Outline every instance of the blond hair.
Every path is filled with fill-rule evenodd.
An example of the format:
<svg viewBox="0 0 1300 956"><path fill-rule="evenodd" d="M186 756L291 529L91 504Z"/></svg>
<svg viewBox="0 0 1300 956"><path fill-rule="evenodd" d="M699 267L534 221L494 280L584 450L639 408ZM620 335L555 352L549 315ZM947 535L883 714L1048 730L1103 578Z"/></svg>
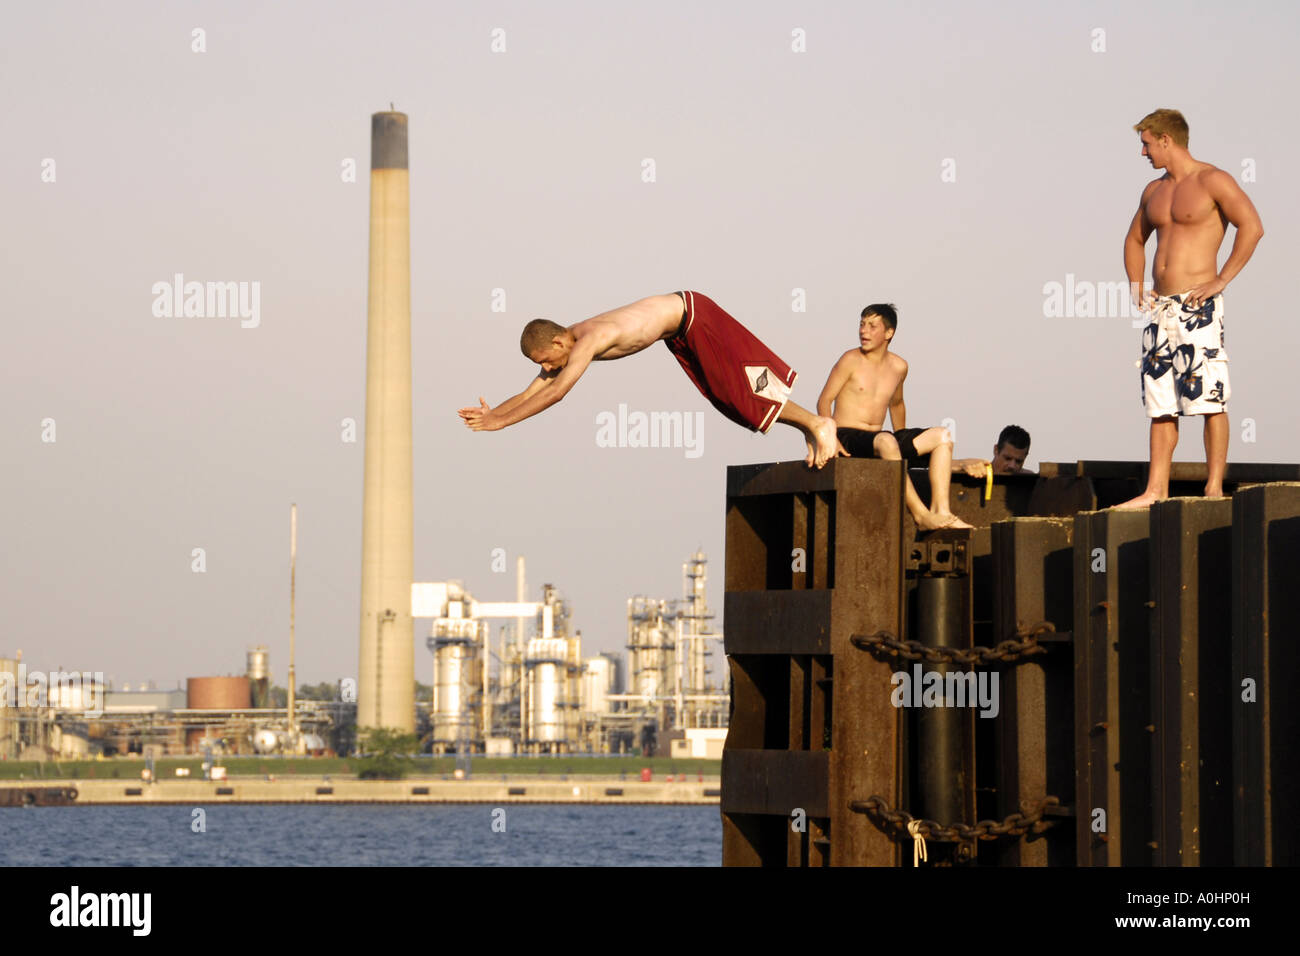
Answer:
<svg viewBox="0 0 1300 956"><path fill-rule="evenodd" d="M1189 134L1188 124L1179 110L1162 108L1148 114L1133 127L1137 132L1150 131L1154 137L1168 135L1173 142L1184 149L1188 148Z"/></svg>

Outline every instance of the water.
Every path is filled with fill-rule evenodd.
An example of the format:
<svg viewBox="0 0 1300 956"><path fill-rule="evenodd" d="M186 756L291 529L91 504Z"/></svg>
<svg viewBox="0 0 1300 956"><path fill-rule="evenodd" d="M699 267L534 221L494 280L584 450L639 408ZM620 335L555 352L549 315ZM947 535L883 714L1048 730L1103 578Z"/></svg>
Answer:
<svg viewBox="0 0 1300 956"><path fill-rule="evenodd" d="M717 806L633 806L542 805L316 806L229 806L204 807L206 832L195 832L194 808L186 806L142 807L102 806L0 809L0 866L721 866L721 820ZM493 811L504 810L505 832L493 832Z"/></svg>

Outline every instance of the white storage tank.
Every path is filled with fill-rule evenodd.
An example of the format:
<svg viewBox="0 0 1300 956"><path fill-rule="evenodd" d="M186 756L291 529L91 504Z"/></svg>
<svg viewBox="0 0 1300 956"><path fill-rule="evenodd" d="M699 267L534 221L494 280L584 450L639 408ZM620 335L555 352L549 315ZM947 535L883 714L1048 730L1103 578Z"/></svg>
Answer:
<svg viewBox="0 0 1300 956"><path fill-rule="evenodd" d="M602 656L587 659L581 684L582 692L581 709L586 712L604 713L610 711L608 696L612 691L613 665L609 658Z"/></svg>
<svg viewBox="0 0 1300 956"><path fill-rule="evenodd" d="M263 728L253 734L252 743L254 751L259 754L269 754L277 752L281 748L282 732L268 728Z"/></svg>
<svg viewBox="0 0 1300 956"><path fill-rule="evenodd" d="M269 678L269 652L267 647L260 645L247 650L247 676L251 682Z"/></svg>
<svg viewBox="0 0 1300 956"><path fill-rule="evenodd" d="M434 740L440 742L452 742L473 736L473 716L470 711L469 699L473 692L476 657L476 648L472 640L461 638L439 638L434 649L434 679L432 713L434 728Z"/></svg>
<svg viewBox="0 0 1300 956"><path fill-rule="evenodd" d="M474 741L478 735L480 703L482 699L482 666L480 645L487 632L486 622L471 618L452 618L436 621L428 645L434 656L433 693L431 715L434 745ZM449 607L456 608L461 604L453 602Z"/></svg>
<svg viewBox="0 0 1300 956"><path fill-rule="evenodd" d="M529 673L530 711L530 737L533 742L555 743L564 740L564 705L565 663L567 652L567 641L561 638L534 638L528 642L526 656Z"/></svg>

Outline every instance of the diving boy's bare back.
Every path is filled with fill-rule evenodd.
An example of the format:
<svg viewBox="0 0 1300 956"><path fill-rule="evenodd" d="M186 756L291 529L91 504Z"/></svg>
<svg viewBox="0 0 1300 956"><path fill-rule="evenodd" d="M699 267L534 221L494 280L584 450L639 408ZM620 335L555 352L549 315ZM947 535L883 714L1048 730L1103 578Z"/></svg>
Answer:
<svg viewBox="0 0 1300 956"><path fill-rule="evenodd" d="M648 297L566 327L540 319L529 323L521 340L521 351L542 370L524 391L491 408L481 396L479 407L461 408L458 413L471 430L498 430L535 415L561 400L593 362L623 358L664 340L698 389L725 415L745 427L766 432L774 420L802 430L809 449L805 462L819 469L839 451L831 418L815 416L787 399L796 374L741 325L700 292L682 292Z"/></svg>

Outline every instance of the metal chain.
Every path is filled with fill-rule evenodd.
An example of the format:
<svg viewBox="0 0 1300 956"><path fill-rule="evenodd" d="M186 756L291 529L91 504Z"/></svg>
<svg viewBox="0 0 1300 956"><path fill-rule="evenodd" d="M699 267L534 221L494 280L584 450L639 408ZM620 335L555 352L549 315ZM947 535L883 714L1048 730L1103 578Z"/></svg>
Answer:
<svg viewBox="0 0 1300 956"><path fill-rule="evenodd" d="M926 646L915 640L902 641L883 631L868 636L854 635L850 638L852 644L861 649L915 661L920 660L936 663L954 663L972 665L987 665L1000 662L1010 662L1022 658L1046 653L1048 648L1038 643L1037 635L1056 632L1055 625L1046 620L1020 629L1015 632L1018 639L1006 640L991 648L981 646L961 648Z"/></svg>
<svg viewBox="0 0 1300 956"><path fill-rule="evenodd" d="M892 810L882 798L873 795L865 800L849 802L849 809L868 815L883 830L898 840L911 840L915 838L908 825L913 824L911 830L932 841L956 841L993 840L1003 837L1018 837L1026 833L1040 833L1056 825L1058 821L1044 818L1047 808L1059 805L1059 798L1052 796L1047 797L1033 807L1029 813L1013 813L1000 822L992 820L979 821L973 826L959 822L946 827L935 821L914 818L904 810Z"/></svg>

